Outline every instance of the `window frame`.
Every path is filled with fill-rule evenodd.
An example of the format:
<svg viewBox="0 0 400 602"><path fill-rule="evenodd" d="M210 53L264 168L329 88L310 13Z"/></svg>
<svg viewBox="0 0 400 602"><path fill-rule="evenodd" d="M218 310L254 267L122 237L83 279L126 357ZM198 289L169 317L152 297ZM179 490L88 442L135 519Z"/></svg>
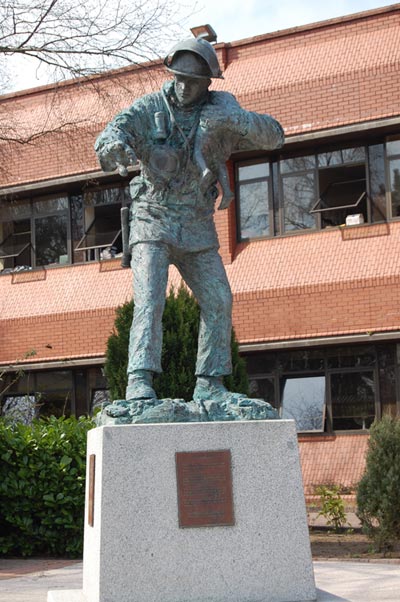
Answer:
<svg viewBox="0 0 400 602"><path fill-rule="evenodd" d="M241 242L246 242L252 240L261 240L267 238L275 237L275 221L273 195L272 177L273 179L271 161L266 157L255 160L249 160L237 161L235 164L235 193L237 213L236 226L237 224L237 239ZM267 213L269 218L269 235L263 235L255 237L244 237L241 233L241 226L240 193L240 189L248 184L258 183L259 182L267 182L268 194L268 209ZM259 165L264 164L268 165L268 175L254 178L249 178L245 180L240 180L239 175L239 169L248 166Z"/></svg>
<svg viewBox="0 0 400 602"><path fill-rule="evenodd" d="M33 270L36 269L46 269L63 265L62 263L37 264L37 256L36 221L51 217L57 217L62 216L66 218L66 254L68 258L66 263L70 265L72 258L71 231L71 220L69 196L66 191L61 191L56 194L42 194L25 200L29 206L29 214L21 218L1 220L2 224L19 222L24 220L29 221L30 230L25 233L30 235L30 240L19 253L6 256L0 254L0 260L18 257L30 246L30 265L26 266ZM35 208L36 204L54 199L64 199L67 201L65 208L36 211ZM0 244L0 248L5 244L8 239L16 234L11 232ZM19 266L14 263L13 268L3 268L14 270Z"/></svg>
<svg viewBox="0 0 400 602"><path fill-rule="evenodd" d="M90 223L86 228L86 211L91 208L104 207L115 205L119 205L119 222L121 225L121 209L124 207L129 207L132 202L129 191L129 182L123 182L105 184L87 189L82 192L83 226L84 234L73 249L73 253L84 253L84 263L96 261L104 261L101 255L101 251L114 245L114 244L122 234L122 226L117 230L111 231L112 236L110 244L101 244L82 246L81 245L89 234L91 229L95 227L96 221L99 217L94 216ZM122 197L114 202L87 202L86 196L95 194L99 192L110 190L117 190L121 191L118 195Z"/></svg>
<svg viewBox="0 0 400 602"><path fill-rule="evenodd" d="M251 159L240 158L234 162L236 199L236 225L238 242L249 242L283 236L290 236L324 230L329 226L324 225L322 217L325 212L343 210L352 208L356 209L365 202L365 220L364 225L370 225L376 223L384 223L391 219L390 178L386 149L387 137L381 136L374 139L355 140L340 144L322 144L312 147L285 153L270 153ZM248 165L256 165L262 163L269 163L268 190L268 196L269 231L268 235L249 237L242 236L242 232L240 216L240 189L247 181L239 181L239 168ZM362 166L365 170L365 190L354 204L323 208L321 207L320 180L320 170L328 170L347 166L352 167ZM286 177L304 176L314 172L314 189L315 199L309 212L310 216L314 216L315 225L311 227L297 228L291 230L285 229L285 207L283 186ZM335 163L328 165L320 164L319 156L338 151L352 150L362 149L360 156L349 160L345 158L344 163ZM377 191L373 199L371 192L372 180L372 173L380 173L384 174L385 196L385 203L377 201ZM303 157L314 157L309 169L295 169L283 172L281 168L281 162ZM379 155L378 150L371 150L382 144L383 155ZM335 224L331 227L341 228L343 224ZM379 166L371 171L371 164ZM396 156L400 159L400 154Z"/></svg>
<svg viewBox="0 0 400 602"><path fill-rule="evenodd" d="M255 380L267 378L274 383L274 406L281 416L282 410L282 380L292 378L300 378L314 376L325 376L325 398L324 431L315 430L307 431L298 431L299 434L318 435L324 434L329 436L336 433L367 433L370 429L333 429L333 415L331 381L331 376L335 374L349 374L372 373L374 381L374 405L375 419L379 420L382 416L384 409L381 398L379 369L380 345L376 344L362 344L307 347L301 348L283 349L267 352L266 357L262 360L262 352L251 352L252 356L261 356L256 362L257 369L253 372L248 372L249 380ZM302 369L288 369L288 364L284 364L285 354L296 352L306 353L311 351L316 353L312 359L317 361L320 353L320 367L307 365ZM351 352L349 357L360 354L365 363L358 365L333 367L329 365L330 358L342 358L341 362L346 361L347 355L342 352L346 349ZM397 410L400 416L400 341L397 346L399 350L395 366L396 384L396 404ZM268 369L262 370L262 361L268 365ZM395 342L388 341L384 344L395 344ZM251 361L247 362L251 370Z"/></svg>
<svg viewBox="0 0 400 602"><path fill-rule="evenodd" d="M393 213L392 187L391 184L391 163L395 161L400 161L400 151L393 154L388 154L388 143L398 141L400 146L400 137L389 137L385 142L385 160L386 182L387 209L390 219L394 221L400 221L400 216L394 216Z"/></svg>

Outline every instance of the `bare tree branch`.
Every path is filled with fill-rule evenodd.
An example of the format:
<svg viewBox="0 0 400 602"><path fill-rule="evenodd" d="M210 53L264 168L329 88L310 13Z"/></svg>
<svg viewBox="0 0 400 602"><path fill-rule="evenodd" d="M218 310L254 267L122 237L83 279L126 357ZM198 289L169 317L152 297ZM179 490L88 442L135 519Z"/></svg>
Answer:
<svg viewBox="0 0 400 602"><path fill-rule="evenodd" d="M183 10L182 5L165 0L74 0L38 0L33 3L28 0L0 0L0 59L9 56L24 55L52 68L56 80L67 77L91 75L109 69L154 59L159 57L173 41L182 36Z"/></svg>

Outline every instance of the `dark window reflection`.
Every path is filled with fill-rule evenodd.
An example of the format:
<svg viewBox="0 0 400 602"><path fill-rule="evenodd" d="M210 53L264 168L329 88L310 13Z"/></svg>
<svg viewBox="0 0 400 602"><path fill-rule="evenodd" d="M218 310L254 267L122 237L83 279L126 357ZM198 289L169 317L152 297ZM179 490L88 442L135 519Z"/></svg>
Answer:
<svg viewBox="0 0 400 602"><path fill-rule="evenodd" d="M390 187L391 191L392 211L392 217L400 217L400 159L395 159L390 162Z"/></svg>
<svg viewBox="0 0 400 602"><path fill-rule="evenodd" d="M240 186L239 192L240 196L240 226L241 238L255 238L269 235L269 206L268 181L260 181L258 182L249 183Z"/></svg>
<svg viewBox="0 0 400 602"><path fill-rule="evenodd" d="M40 406L40 415L45 416L53 415L58 417L63 416L69 416L71 413L71 409L74 385L72 371L68 370L58 370L60 371L37 372L36 377L36 397Z"/></svg>
<svg viewBox="0 0 400 602"><path fill-rule="evenodd" d="M360 366L371 366L375 364L376 359L375 354L375 350L373 346L350 346L346 347L335 347L327 350L328 360L328 368L348 368Z"/></svg>
<svg viewBox="0 0 400 602"><path fill-rule="evenodd" d="M276 405L276 398L275 393L274 378L271 376L265 376L267 377L262 377L253 378L255 377L249 379L249 389L250 397L259 399L263 399L275 407Z"/></svg>
<svg viewBox="0 0 400 602"><path fill-rule="evenodd" d="M279 355L279 365L282 372L290 372L322 370L324 369L324 351L320 350L300 349L302 350L295 350L288 352L281 352Z"/></svg>
<svg viewBox="0 0 400 602"><path fill-rule="evenodd" d="M371 345L355 345L283 350L246 354L246 363L250 381L251 395L265 399L281 408L282 417L292 418L296 420L299 430L322 430L326 423L325 416L332 416L333 423L329 419L328 426L334 430L359 429L368 429L375 418L383 414L396 415L397 403L397 372L400 361L400 345L390 342ZM280 383L280 391L275 390L274 383ZM326 391L325 401L325 386L331 386Z"/></svg>
<svg viewBox="0 0 400 602"><path fill-rule="evenodd" d="M277 354L273 353L263 352L259 352L255 353L249 353L245 355L246 362L247 368L248 373L252 375L263 375L275 371L276 367L276 362Z"/></svg>
<svg viewBox="0 0 400 602"><path fill-rule="evenodd" d="M68 262L67 234L68 226L67 215L55 215L35 219L35 240L36 262L37 266L52 264L63 264Z"/></svg>
<svg viewBox="0 0 400 602"><path fill-rule="evenodd" d="M269 163L263 162L264 163L246 164L239 166L238 171L239 230L241 239L245 239L262 237L266 237L271 234L270 223L270 212L271 206L269 177L270 171Z"/></svg>
<svg viewBox="0 0 400 602"><path fill-rule="evenodd" d="M371 425L375 417L375 385L373 372L331 374L331 394L333 426L333 430L352 429L368 429Z"/></svg>
<svg viewBox="0 0 400 602"><path fill-rule="evenodd" d="M369 146L368 152L369 158L369 172L370 194L372 202L371 207L373 222L378 222L386 219L386 194L385 173L384 150L384 144Z"/></svg>
<svg viewBox="0 0 400 602"><path fill-rule="evenodd" d="M396 393L396 346L393 344L384 344L377 347L379 375L379 384L380 398L382 406L382 414L388 414L392 416L395 416L397 412Z"/></svg>
<svg viewBox="0 0 400 602"><path fill-rule="evenodd" d="M315 217L309 213L316 201L314 172L308 174L282 177L283 200L284 206L284 227L285 231L314 228L316 227Z"/></svg>

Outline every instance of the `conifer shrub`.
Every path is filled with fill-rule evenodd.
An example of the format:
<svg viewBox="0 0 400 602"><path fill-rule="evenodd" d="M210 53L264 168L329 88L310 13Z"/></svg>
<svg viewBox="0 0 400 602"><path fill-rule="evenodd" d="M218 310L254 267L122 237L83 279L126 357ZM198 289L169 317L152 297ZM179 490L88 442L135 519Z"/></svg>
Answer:
<svg viewBox="0 0 400 602"><path fill-rule="evenodd" d="M200 309L197 302L183 285L177 291L171 290L167 296L163 319L163 338L162 359L163 373L156 376L154 380L154 387L158 398L180 398L191 401L196 380L195 371L199 327ZM127 369L130 325L132 321L134 302L130 301L117 309L114 330L107 343L106 360L104 368L112 399L124 399L127 382ZM239 356L238 345L233 329L231 346L232 352L233 374L225 379L225 384L229 390L248 394L248 381L245 360Z"/></svg>
<svg viewBox="0 0 400 602"><path fill-rule="evenodd" d="M57 418L53 416L45 419L36 420L30 425L0 419L0 554L19 556L46 555L81 556L83 545L83 523L85 490L86 438L88 430L94 426L93 422L86 418Z"/></svg>
<svg viewBox="0 0 400 602"><path fill-rule="evenodd" d="M366 461L366 470L357 488L357 514L361 522L363 530L372 541L377 549L383 551L391 549L396 541L400 540L400 419L385 415L382 420L374 422L370 430L370 438Z"/></svg>

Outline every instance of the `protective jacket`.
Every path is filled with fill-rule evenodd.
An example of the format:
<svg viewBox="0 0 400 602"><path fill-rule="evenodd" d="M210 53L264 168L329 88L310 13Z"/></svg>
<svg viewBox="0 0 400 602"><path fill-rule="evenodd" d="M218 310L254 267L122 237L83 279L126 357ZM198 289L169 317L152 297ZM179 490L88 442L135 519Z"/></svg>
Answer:
<svg viewBox="0 0 400 602"><path fill-rule="evenodd" d="M173 82L166 82L161 91L146 95L135 101L130 108L121 112L109 123L96 142L95 148L103 169L107 171L115 169L114 165L108 166L107 145L113 142L121 142L133 148L141 164L141 175L132 180L130 190L132 199L131 212L130 245L140 242L164 242L182 250L197 251L218 247L218 241L213 219L215 200L218 194L216 186L218 166L226 161L233 151L260 148L273 149L283 145L283 132L278 122L268 115L260 115L243 110L231 93L210 91L201 103L187 108L179 106L175 98ZM201 171L192 156L196 145L200 148L205 160L215 174L215 180L203 191L201 185Z"/></svg>

